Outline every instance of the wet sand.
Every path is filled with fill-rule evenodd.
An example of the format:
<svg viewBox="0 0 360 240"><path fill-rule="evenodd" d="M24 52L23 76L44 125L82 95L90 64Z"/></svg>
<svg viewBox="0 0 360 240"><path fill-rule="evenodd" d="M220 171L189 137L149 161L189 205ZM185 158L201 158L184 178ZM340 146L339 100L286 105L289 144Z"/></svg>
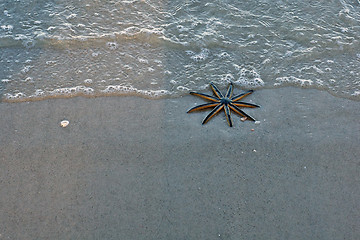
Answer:
<svg viewBox="0 0 360 240"><path fill-rule="evenodd" d="M205 125L200 123L209 111L186 114L187 109L205 101L192 96L173 99L150 100L137 97L117 97L56 99L25 103L1 103L0 168L0 239L267 239L360 239L360 102L337 98L325 92L290 88L257 91L246 99L263 106L259 109L244 109L261 123L242 122L233 114L234 128L228 127L223 112ZM62 119L70 120L70 125L65 128L59 127Z"/></svg>

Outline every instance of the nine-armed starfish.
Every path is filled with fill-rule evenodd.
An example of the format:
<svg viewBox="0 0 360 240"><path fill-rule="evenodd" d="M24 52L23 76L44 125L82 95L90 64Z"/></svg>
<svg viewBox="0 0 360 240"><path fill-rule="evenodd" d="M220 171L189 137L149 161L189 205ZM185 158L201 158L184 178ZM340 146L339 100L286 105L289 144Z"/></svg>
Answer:
<svg viewBox="0 0 360 240"><path fill-rule="evenodd" d="M207 109L205 108L215 107L204 119L202 123L203 124L207 123L210 119L220 111L224 108L226 118L228 123L231 128L232 126L232 122L230 114L230 109L241 116L245 118L250 120L255 121L255 119L244 112L238 107L256 108L260 106L254 104L238 101L254 92L251 90L232 97L233 88L233 84L231 82L225 96L221 93L217 87L212 83L210 83L211 88L213 91L216 97L201 93L195 92L190 92L190 94L212 101L209 103L203 104L192 108L188 110L188 113L198 110Z"/></svg>

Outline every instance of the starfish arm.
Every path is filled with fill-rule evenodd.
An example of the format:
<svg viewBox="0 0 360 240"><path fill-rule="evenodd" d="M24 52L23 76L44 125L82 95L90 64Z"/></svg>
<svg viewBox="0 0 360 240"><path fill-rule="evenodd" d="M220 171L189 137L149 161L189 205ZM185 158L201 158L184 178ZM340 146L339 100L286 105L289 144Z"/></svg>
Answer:
<svg viewBox="0 0 360 240"><path fill-rule="evenodd" d="M202 123L203 124L207 123L210 119L218 113L224 106L224 104L220 104L212 110L204 119Z"/></svg>
<svg viewBox="0 0 360 240"><path fill-rule="evenodd" d="M218 103L207 103L205 104L199 105L192 108L187 111L187 113L193 112L194 111L201 110L206 108L215 107L220 104Z"/></svg>
<svg viewBox="0 0 360 240"><path fill-rule="evenodd" d="M206 94L195 92L190 92L191 95L193 95L209 100L214 102L218 102L221 100L217 98Z"/></svg>
<svg viewBox="0 0 360 240"><path fill-rule="evenodd" d="M222 94L216 86L212 83L210 83L210 85L215 95L219 98L223 98L223 95Z"/></svg>
<svg viewBox="0 0 360 240"><path fill-rule="evenodd" d="M233 85L231 82L230 84L227 91L226 96L226 98L231 98L233 91Z"/></svg>
<svg viewBox="0 0 360 240"><path fill-rule="evenodd" d="M237 101L251 94L252 92L253 94L253 90L250 90L246 92L235 96L232 98L230 99L233 101Z"/></svg>
<svg viewBox="0 0 360 240"><path fill-rule="evenodd" d="M245 107L252 108L261 107L258 105L249 103L243 102L232 101L231 103L236 106L239 107Z"/></svg>
<svg viewBox="0 0 360 240"><path fill-rule="evenodd" d="M255 119L249 115L244 112L236 106L230 103L229 106L234 112L253 121L255 121Z"/></svg>
<svg viewBox="0 0 360 240"><path fill-rule="evenodd" d="M225 105L224 108L227 121L229 126L232 127L232 121L230 113L230 110L228 105Z"/></svg>

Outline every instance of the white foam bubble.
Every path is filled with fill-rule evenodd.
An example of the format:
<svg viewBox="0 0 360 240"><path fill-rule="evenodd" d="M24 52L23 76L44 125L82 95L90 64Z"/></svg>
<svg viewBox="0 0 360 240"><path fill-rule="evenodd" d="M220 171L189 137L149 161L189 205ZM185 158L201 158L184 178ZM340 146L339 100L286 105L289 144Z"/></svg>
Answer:
<svg viewBox="0 0 360 240"><path fill-rule="evenodd" d="M236 78L230 73L223 75L221 79L222 81L229 82L234 80Z"/></svg>
<svg viewBox="0 0 360 240"><path fill-rule="evenodd" d="M56 63L56 61L46 61L47 66L48 65L52 65Z"/></svg>
<svg viewBox="0 0 360 240"><path fill-rule="evenodd" d="M12 31L13 30L13 26L11 25L1 25L1 29L5 30L6 31Z"/></svg>
<svg viewBox="0 0 360 240"><path fill-rule="evenodd" d="M118 48L118 44L115 42L107 42L108 49L109 48L112 50L114 50Z"/></svg>
<svg viewBox="0 0 360 240"><path fill-rule="evenodd" d="M47 31L52 31L56 29L56 27L55 26L51 26L47 28Z"/></svg>
<svg viewBox="0 0 360 240"><path fill-rule="evenodd" d="M34 95L37 96L44 96L45 94L44 90L40 89L38 89L36 90Z"/></svg>
<svg viewBox="0 0 360 240"><path fill-rule="evenodd" d="M351 95L355 97L358 96L360 96L360 90L355 90L357 91L354 91Z"/></svg>
<svg viewBox="0 0 360 240"><path fill-rule="evenodd" d="M23 68L21 71L22 73L26 73L30 71L30 69L34 66L28 65L24 67Z"/></svg>
<svg viewBox="0 0 360 240"><path fill-rule="evenodd" d="M20 99L25 97L26 96L25 94L21 92L16 92L18 93L8 93L4 94L5 98L5 99L12 100Z"/></svg>
<svg viewBox="0 0 360 240"><path fill-rule="evenodd" d="M239 77L237 81L236 82L237 84L248 87L259 87L264 86L264 82L261 78L259 73L257 73L255 69L243 67L243 68L240 69L239 73Z"/></svg>
<svg viewBox="0 0 360 240"><path fill-rule="evenodd" d="M122 33L130 36L136 34L140 32L140 28L135 26L130 26L132 27L129 27L124 30L123 31Z"/></svg>
<svg viewBox="0 0 360 240"><path fill-rule="evenodd" d="M27 77L23 80L21 81L25 82L33 82L33 78L31 77Z"/></svg>
<svg viewBox="0 0 360 240"><path fill-rule="evenodd" d="M123 65L123 68L127 70L132 70L133 68L129 65Z"/></svg>
<svg viewBox="0 0 360 240"><path fill-rule="evenodd" d="M184 86L179 86L178 85L177 90L182 91L190 91L190 89Z"/></svg>
<svg viewBox="0 0 360 240"><path fill-rule="evenodd" d="M66 17L67 20L74 19L77 17L77 14L73 13L67 16Z"/></svg>
<svg viewBox="0 0 360 240"><path fill-rule="evenodd" d="M292 76L288 77L280 77L276 78L276 84L275 82L274 86L288 85L292 85L292 84L304 87L308 86L312 86L313 85L313 81L309 79L303 79Z"/></svg>
<svg viewBox="0 0 360 240"><path fill-rule="evenodd" d="M189 28L185 27L181 25L177 25L177 28L179 32L185 32L189 31Z"/></svg>
<svg viewBox="0 0 360 240"><path fill-rule="evenodd" d="M48 90L48 94L56 96L62 95L67 96L82 94L91 94L95 91L92 88L84 86L77 86L73 87L69 87L59 88L49 91Z"/></svg>
<svg viewBox="0 0 360 240"><path fill-rule="evenodd" d="M210 51L209 50L205 48L206 49L202 49L200 53L196 54L191 51L187 51L187 54L192 56L190 58L195 61L198 62L203 61L207 59L210 53Z"/></svg>
<svg viewBox="0 0 360 240"><path fill-rule="evenodd" d="M107 94L121 94L119 95L126 94L136 94L154 97L165 96L163 95L168 95L170 92L166 90L140 90L131 86L117 85L107 85L104 90L101 90L102 93Z"/></svg>
<svg viewBox="0 0 360 240"><path fill-rule="evenodd" d="M142 63L148 64L149 62L147 59L143 58L138 58L138 60L141 64Z"/></svg>
<svg viewBox="0 0 360 240"><path fill-rule="evenodd" d="M4 10L3 12L5 16L10 17L12 15L10 15L8 10Z"/></svg>
<svg viewBox="0 0 360 240"><path fill-rule="evenodd" d="M219 54L219 57L223 59L231 57L230 56L227 52L223 52Z"/></svg>
<svg viewBox="0 0 360 240"><path fill-rule="evenodd" d="M93 80L91 79L85 79L84 82L84 84L88 86L92 84L93 82Z"/></svg>
<svg viewBox="0 0 360 240"><path fill-rule="evenodd" d="M96 57L100 54L98 52L94 52L90 55L92 55L92 57Z"/></svg>

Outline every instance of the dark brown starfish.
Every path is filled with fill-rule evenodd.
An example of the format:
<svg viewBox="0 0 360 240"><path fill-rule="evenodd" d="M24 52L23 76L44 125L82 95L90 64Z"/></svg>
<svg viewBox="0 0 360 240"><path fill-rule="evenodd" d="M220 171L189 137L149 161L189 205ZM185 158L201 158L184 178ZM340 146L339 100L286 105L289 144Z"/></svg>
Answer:
<svg viewBox="0 0 360 240"><path fill-rule="evenodd" d="M238 101L254 92L251 90L232 97L233 89L233 85L231 82L228 88L226 95L224 96L214 84L210 83L211 88L216 96L211 96L206 94L195 92L190 92L191 96L192 95L198 96L212 102L204 104L192 108L188 110L188 113L195 111L204 109L214 107L214 108L204 119L202 123L203 124L207 123L210 119L223 109L224 109L226 118L228 123L231 128L232 126L232 120L230 114L231 113L230 109L241 116L252 121L255 121L255 119L241 110L239 107L255 108L260 106L254 104Z"/></svg>

